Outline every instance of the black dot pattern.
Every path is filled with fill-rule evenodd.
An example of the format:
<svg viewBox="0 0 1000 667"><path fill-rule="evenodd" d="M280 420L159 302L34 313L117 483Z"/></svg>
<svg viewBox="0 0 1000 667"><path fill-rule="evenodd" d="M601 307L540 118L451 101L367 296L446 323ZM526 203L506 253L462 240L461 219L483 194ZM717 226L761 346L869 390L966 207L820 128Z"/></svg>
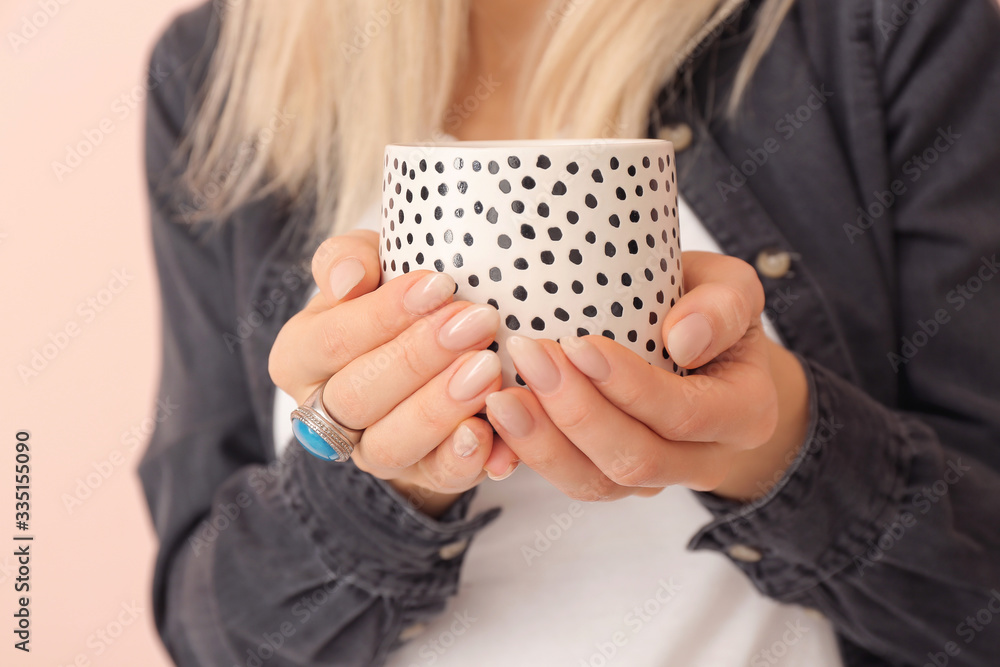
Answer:
<svg viewBox="0 0 1000 667"><path fill-rule="evenodd" d="M384 173L380 257L385 280L416 270L446 271L457 281L456 299L490 304L500 312L502 325L489 349L501 352L505 386L522 383L504 353L504 340L513 333L556 339L563 335L601 335L625 345L648 362L683 375L685 371L674 365L660 339L660 325L666 312L682 296L680 246L677 233L676 178L671 149L661 142L605 142L598 147L525 143L508 147L387 147Z"/></svg>

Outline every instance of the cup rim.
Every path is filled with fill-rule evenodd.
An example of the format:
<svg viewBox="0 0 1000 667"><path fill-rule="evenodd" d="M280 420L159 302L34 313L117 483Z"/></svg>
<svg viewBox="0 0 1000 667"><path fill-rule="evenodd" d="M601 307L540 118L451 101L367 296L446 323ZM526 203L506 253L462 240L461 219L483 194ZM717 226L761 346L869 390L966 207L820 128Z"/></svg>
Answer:
<svg viewBox="0 0 1000 667"><path fill-rule="evenodd" d="M567 139L478 140L468 141L453 140L434 142L391 143L384 146L387 151L392 148L413 149L429 149L444 148L460 150L467 149L516 149L561 148L565 147L578 148L589 148L605 146L642 146L673 145L670 141L653 138L573 138Z"/></svg>

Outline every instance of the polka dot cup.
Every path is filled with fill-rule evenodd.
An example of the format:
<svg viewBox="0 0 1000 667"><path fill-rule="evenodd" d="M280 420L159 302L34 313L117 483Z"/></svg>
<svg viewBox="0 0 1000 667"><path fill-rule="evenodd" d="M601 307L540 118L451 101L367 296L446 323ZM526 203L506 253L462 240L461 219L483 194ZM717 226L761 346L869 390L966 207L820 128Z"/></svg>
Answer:
<svg viewBox="0 0 1000 667"><path fill-rule="evenodd" d="M682 293L673 145L665 140L602 140L455 142L427 145L388 145L385 152L380 256L384 281L413 270L426 269L447 272L457 281L457 299L490 304L499 310L502 324L492 348L501 355L504 386L523 384L505 351L504 340L512 334L553 339L566 335L601 334L626 346L650 363L683 374L669 358L661 338L661 320Z"/></svg>

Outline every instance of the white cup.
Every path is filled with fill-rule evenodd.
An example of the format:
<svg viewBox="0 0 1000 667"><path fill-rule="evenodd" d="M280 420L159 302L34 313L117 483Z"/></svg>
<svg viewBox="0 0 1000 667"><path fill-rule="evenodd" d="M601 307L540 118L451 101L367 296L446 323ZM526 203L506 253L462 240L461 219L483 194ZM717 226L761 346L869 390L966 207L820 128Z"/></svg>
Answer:
<svg viewBox="0 0 1000 667"><path fill-rule="evenodd" d="M680 374L685 372L670 360L661 337L662 318L683 293L673 145L667 141L645 139L501 141L390 145L385 150L380 258L384 281L415 269L447 271L457 282L456 299L492 304L501 314L501 327L491 348L497 351L503 363L503 386L522 385L503 344L509 335L556 339L565 335L603 334L630 348L648 362Z"/></svg>

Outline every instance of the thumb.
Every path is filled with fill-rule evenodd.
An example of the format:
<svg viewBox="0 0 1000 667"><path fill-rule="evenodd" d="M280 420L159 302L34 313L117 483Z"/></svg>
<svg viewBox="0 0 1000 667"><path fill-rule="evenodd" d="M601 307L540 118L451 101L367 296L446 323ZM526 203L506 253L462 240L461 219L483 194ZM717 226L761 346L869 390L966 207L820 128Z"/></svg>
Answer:
<svg viewBox="0 0 1000 667"><path fill-rule="evenodd" d="M686 293L668 313L663 322L663 340L672 359L680 366L691 369L704 365L731 347L742 338L753 324L759 321L764 304L764 291L755 270L748 264L736 258L707 252L685 252L682 257Z"/></svg>
<svg viewBox="0 0 1000 667"><path fill-rule="evenodd" d="M381 277L378 248L378 234L370 230L357 229L327 239L319 246L312 259L312 275L323 298L311 300L309 307L315 309L327 309L339 303L372 291L379 286Z"/></svg>

